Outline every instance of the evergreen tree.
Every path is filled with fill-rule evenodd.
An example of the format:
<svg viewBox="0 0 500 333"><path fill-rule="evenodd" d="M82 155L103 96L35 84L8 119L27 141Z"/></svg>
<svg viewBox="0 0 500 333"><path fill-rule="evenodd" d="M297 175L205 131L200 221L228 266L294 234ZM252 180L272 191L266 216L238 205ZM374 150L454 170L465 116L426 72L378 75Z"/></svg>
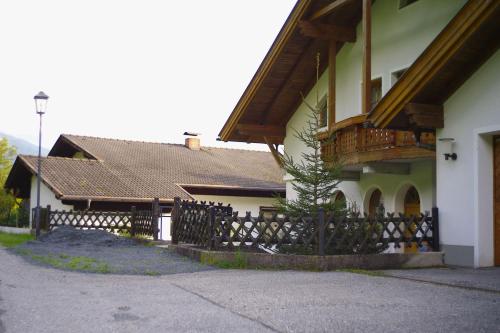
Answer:
<svg viewBox="0 0 500 333"><path fill-rule="evenodd" d="M310 105L302 95L303 102L309 111L308 119L304 128L300 131L296 130L294 134L304 145L307 148L302 151L299 163L290 155L285 151L281 158L283 167L287 174L293 178L292 183L292 188L297 194L297 199L293 200L288 200L284 198L278 198L278 202L277 206L281 212L291 216L315 216L321 206L327 212L332 212L339 209L331 199L334 192L340 182L341 165L332 156L326 157L321 155L321 143L317 135L319 130L322 126L321 122L322 118L318 95L316 92L316 106ZM319 78L319 54L317 58L316 75L317 82Z"/></svg>

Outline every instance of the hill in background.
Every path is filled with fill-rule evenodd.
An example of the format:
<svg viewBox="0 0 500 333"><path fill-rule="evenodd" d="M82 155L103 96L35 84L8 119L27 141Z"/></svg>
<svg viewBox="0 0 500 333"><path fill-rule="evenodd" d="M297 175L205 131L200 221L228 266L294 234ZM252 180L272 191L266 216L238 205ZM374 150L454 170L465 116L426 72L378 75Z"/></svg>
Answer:
<svg viewBox="0 0 500 333"><path fill-rule="evenodd" d="M38 146L32 143L20 138L3 133L0 133L0 138L5 138L8 140L9 144L16 147L17 151L18 154L33 155L37 155L38 153ZM42 148L42 156L46 156L48 154L49 150L43 147Z"/></svg>

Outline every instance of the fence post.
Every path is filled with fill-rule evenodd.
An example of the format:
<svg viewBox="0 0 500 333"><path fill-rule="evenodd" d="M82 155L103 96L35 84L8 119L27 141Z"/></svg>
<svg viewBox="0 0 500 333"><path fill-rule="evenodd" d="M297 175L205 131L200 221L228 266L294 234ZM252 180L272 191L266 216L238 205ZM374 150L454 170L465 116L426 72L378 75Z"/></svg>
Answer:
<svg viewBox="0 0 500 333"><path fill-rule="evenodd" d="M215 207L213 206L212 205L209 209L209 250L214 250L215 242L214 235L215 237Z"/></svg>
<svg viewBox="0 0 500 333"><path fill-rule="evenodd" d="M153 202L152 217L152 224L153 238L156 242L158 239L158 232L159 212L159 198L154 198Z"/></svg>
<svg viewBox="0 0 500 333"><path fill-rule="evenodd" d="M45 230L48 231L50 230L50 219L51 205L47 205L46 211L45 222Z"/></svg>
<svg viewBox="0 0 500 333"><path fill-rule="evenodd" d="M318 217L319 247L319 253L317 253L321 256L325 256L325 215L324 210L321 206L318 211Z"/></svg>
<svg viewBox="0 0 500 333"><path fill-rule="evenodd" d="M131 208L131 222L130 233L131 237L135 237L135 232L136 214L136 208L137 207L133 206Z"/></svg>
<svg viewBox="0 0 500 333"><path fill-rule="evenodd" d="M180 203L181 201L179 197L175 197L174 200L174 206L171 215L170 231L171 239L172 244L178 244L178 231L177 233L180 214Z"/></svg>
<svg viewBox="0 0 500 333"><path fill-rule="evenodd" d="M433 207L432 210L432 222L433 242L433 250L436 251L440 251L440 245L439 224L439 212L438 207Z"/></svg>

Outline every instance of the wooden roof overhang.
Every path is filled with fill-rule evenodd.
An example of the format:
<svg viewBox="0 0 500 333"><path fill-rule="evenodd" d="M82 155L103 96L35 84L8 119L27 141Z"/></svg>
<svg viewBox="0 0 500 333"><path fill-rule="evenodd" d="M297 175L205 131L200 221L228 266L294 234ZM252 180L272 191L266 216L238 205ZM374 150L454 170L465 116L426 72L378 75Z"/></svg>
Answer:
<svg viewBox="0 0 500 333"><path fill-rule="evenodd" d="M432 130L444 127L443 114L443 104L480 66L498 50L500 43L500 1L494 0L469 0L457 14L408 69L368 115L367 120L374 127L401 129Z"/></svg>
<svg viewBox="0 0 500 333"><path fill-rule="evenodd" d="M328 34L336 34L327 27L333 24L338 28L337 33L342 32L345 38L350 39L355 38L355 28L361 17L362 2L351 0L299 0L289 16L263 61L219 134L221 140L230 141L282 144L286 133L286 124L302 101L301 94L307 94L314 85L316 78L316 55L320 53L320 74L327 68L329 41L315 35L317 29L310 25L311 21L322 26ZM341 48L344 43L339 41L337 45L337 50Z"/></svg>

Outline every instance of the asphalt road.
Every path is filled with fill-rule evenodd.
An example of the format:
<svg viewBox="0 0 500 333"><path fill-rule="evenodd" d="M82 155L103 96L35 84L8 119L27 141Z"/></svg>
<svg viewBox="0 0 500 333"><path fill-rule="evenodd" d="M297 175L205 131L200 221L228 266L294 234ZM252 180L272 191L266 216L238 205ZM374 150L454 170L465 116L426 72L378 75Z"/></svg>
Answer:
<svg viewBox="0 0 500 333"><path fill-rule="evenodd" d="M459 288L387 277L378 277L341 272L316 273L312 272L218 270L153 277L134 275L105 275L62 271L33 265L0 248L0 332L260 332L480 332L500 332L500 293Z"/></svg>

